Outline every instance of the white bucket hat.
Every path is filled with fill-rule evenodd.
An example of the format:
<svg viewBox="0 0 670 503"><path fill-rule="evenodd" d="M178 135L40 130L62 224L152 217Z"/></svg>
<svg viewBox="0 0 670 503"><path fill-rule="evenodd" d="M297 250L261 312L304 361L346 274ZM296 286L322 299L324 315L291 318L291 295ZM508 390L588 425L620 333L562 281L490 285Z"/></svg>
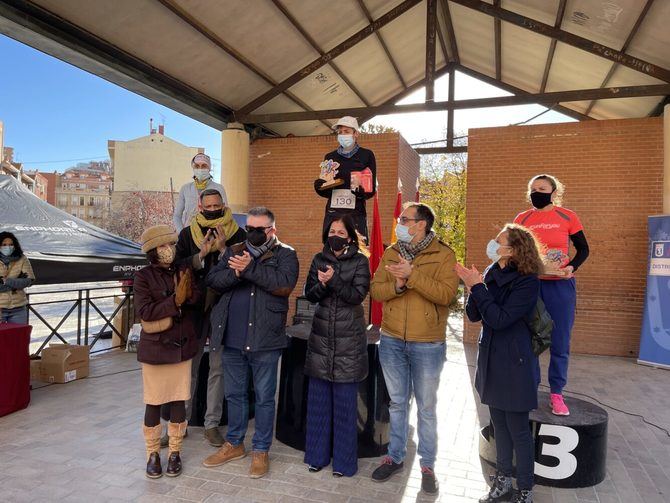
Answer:
<svg viewBox="0 0 670 503"><path fill-rule="evenodd" d="M356 118L349 116L344 116L337 121L332 127L333 130L336 130L338 126L343 126L352 128L356 131L359 132L359 126Z"/></svg>

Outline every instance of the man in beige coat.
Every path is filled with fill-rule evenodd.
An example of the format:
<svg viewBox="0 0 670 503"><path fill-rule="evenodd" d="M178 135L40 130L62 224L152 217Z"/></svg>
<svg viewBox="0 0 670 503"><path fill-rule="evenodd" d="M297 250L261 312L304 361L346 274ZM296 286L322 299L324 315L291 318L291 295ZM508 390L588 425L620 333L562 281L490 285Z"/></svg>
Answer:
<svg viewBox="0 0 670 503"><path fill-rule="evenodd" d="M449 247L438 240L432 228L435 218L431 207L420 203L409 203L405 207L396 227L397 242L386 250L371 283L371 294L374 299L384 303L379 352L380 360L390 397L390 442L387 455L372 475L373 480L383 482L402 469L406 452L409 423L410 398L413 390L418 410L418 450L422 474L422 489L428 493L437 493L438 485L434 473L434 465L437 453L437 429L436 406L440 376L446 356L446 328L450 305L457 292L458 278L454 271L455 255Z"/></svg>

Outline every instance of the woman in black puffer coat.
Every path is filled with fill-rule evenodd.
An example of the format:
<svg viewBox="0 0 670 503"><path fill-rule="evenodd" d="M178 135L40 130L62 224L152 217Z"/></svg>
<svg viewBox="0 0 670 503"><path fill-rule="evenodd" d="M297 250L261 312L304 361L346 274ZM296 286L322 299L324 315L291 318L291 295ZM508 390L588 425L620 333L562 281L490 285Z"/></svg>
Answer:
<svg viewBox="0 0 670 503"><path fill-rule="evenodd" d="M357 397L358 383L366 378L368 370L366 327L363 302L368 293L370 280L369 260L360 249L355 228L349 216L345 216L332 222L323 234L324 250L313 258L305 288L305 295L310 302L318 303L309 339L304 373L309 376L305 461L313 473L329 465L332 455L334 476L353 476L357 471Z"/></svg>

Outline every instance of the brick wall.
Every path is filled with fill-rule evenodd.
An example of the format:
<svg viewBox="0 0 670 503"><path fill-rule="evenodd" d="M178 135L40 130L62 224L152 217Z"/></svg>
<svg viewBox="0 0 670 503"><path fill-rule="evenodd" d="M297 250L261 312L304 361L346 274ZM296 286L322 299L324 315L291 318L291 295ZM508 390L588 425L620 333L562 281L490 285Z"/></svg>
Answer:
<svg viewBox="0 0 670 503"><path fill-rule="evenodd" d="M250 173L249 206L265 205L276 213L278 238L294 247L298 253L301 269L298 284L292 297L290 317L293 311L295 297L302 292L304 283L313 255L321 250L321 230L327 200L317 195L312 184L319 174L319 164L323 159L324 155L338 147L333 135L256 140L250 147ZM397 191L397 180L400 175L403 183L404 200L413 200L414 186L419 173L419 156L398 133L385 133L376 135L361 135L358 143L374 152L377 164L377 177L379 185L379 198L383 237L386 243L389 239ZM368 227L372 228L373 198L367 201Z"/></svg>
<svg viewBox="0 0 670 503"><path fill-rule="evenodd" d="M644 299L647 258L647 215L662 214L663 161L662 118L597 121L563 124L475 129L469 132L468 188L467 197L467 263L483 268L487 265L485 246L503 225L529 206L525 199L526 183L531 176L544 172L555 175L567 186L563 206L577 212L585 228L591 251L590 258L577 273L578 300L576 321L572 336L573 352L606 355L637 356ZM474 342L479 332L477 325L466 323L465 340Z"/></svg>

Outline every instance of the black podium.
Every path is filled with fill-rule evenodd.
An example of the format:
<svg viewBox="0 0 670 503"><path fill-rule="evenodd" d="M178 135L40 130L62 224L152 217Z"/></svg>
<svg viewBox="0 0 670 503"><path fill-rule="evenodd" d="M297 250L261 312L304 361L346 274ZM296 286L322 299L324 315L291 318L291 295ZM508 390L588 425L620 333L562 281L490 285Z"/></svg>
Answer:
<svg viewBox="0 0 670 503"><path fill-rule="evenodd" d="M606 471L608 415L605 410L594 404L574 398L565 398L570 411L570 416L557 416L552 414L549 404L549 393L538 393L539 408L530 414L530 425L535 445L535 482L541 485L565 488L589 487L604 481ZM496 456L495 445L495 432L491 424L481 429L479 447L480 457L490 464L495 465Z"/></svg>
<svg viewBox="0 0 670 503"><path fill-rule="evenodd" d="M290 339L288 348L284 350L281 361L281 369L279 383L279 395L276 425L276 438L283 443L301 451L305 450L306 417L307 409L308 377L303 374L307 348L307 341L312 323L301 323L287 328ZM377 457L385 454L389 440L389 398L379 361L378 344L380 334L376 331L368 334L368 351L369 375L359 386L358 395L358 458Z"/></svg>

